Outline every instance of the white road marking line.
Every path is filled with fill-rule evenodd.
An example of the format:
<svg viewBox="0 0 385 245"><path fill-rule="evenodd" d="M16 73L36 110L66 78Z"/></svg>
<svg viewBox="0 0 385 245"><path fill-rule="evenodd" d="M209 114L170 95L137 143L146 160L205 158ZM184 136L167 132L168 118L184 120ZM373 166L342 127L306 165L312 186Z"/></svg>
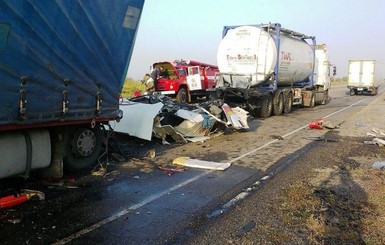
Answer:
<svg viewBox="0 0 385 245"><path fill-rule="evenodd" d="M86 234L97 229L102 226L107 224L129 213L133 210L135 210L143 206L164 196L169 193L178 189L186 185L207 175L213 171L207 171L198 175L183 182L168 189L155 195L149 197L145 199L141 202L137 204L133 205L126 209L97 223L79 231L65 238L53 243L53 245L65 244ZM275 139L251 151L229 161L231 163L241 159L278 141L278 139ZM328 115L323 117L326 118L332 116L350 108L368 99L368 97L357 102L339 110ZM234 200L234 198L227 202L227 205L234 204L240 200L239 197L244 197L248 196L243 194L239 194ZM305 125L293 131L282 136L284 138L289 136L309 126Z"/></svg>
<svg viewBox="0 0 385 245"><path fill-rule="evenodd" d="M231 163L232 163L243 158L256 152L257 151L262 149L280 140L276 139L275 139L255 149L240 156L229 161ZM323 117L323 118L327 118L339 113L352 107L368 99L368 97L357 102L339 110ZM309 126L308 125L308 124L305 125L293 131L282 136L282 138L285 138Z"/></svg>
<svg viewBox="0 0 385 245"><path fill-rule="evenodd" d="M164 196L171 192L176 190L192 182L201 178L202 177L207 175L213 171L208 171L200 174L168 189L155 195L149 197L145 199L141 202L137 204L133 205L126 209L114 215L100 221L100 222L96 223L69 236L54 243L52 244L54 245L58 245L65 244L84 235L101 227L102 226L107 224L123 216L128 214L132 211L138 209L143 206Z"/></svg>
<svg viewBox="0 0 385 245"><path fill-rule="evenodd" d="M223 205L219 209L215 210L209 214L209 218L218 216L223 213L230 208L240 201L246 198L250 194L252 190L259 186L263 182L267 182L271 177L275 175L282 170L285 166L281 166L278 170L274 170L268 173L255 182L249 187L244 191L240 192L238 195L231 199ZM251 154L279 140L277 139L269 142L245 154L230 161L233 162ZM323 118L327 118L339 113L352 107L368 99L366 98L359 101L337 111L323 117ZM282 138L285 138L307 127L308 127L308 123L307 125L301 127L293 131L282 136ZM299 157L299 155L296 155L296 156L292 157L286 165L291 164L289 163Z"/></svg>

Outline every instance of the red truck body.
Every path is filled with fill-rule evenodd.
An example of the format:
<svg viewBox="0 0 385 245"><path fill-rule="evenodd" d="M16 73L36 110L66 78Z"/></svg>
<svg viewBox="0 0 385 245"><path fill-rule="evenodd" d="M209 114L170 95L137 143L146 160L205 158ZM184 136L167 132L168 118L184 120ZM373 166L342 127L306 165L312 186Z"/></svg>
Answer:
<svg viewBox="0 0 385 245"><path fill-rule="evenodd" d="M162 66L164 70L155 85L156 92L172 97L176 98L176 101L180 103L188 103L197 97L202 97L208 95L207 89L215 87L216 83L215 75L219 71L217 66L191 60L176 60L173 62L166 62L168 61L154 63L152 69Z"/></svg>

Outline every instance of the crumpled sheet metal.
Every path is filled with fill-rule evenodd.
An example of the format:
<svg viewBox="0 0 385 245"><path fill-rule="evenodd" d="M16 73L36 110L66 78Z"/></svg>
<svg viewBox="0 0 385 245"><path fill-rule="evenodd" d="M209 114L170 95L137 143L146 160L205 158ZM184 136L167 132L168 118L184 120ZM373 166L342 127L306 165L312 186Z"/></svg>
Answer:
<svg viewBox="0 0 385 245"><path fill-rule="evenodd" d="M232 110L227 104L224 104L225 112L213 102L206 102L199 104L187 105L174 103L167 98L159 98L154 95L144 95L146 96L136 97L129 101L121 104L121 109L123 112L123 117L116 127L115 131L127 133L142 139L151 140L152 135L161 139L164 144L167 144L166 137L171 136L175 142L184 143L188 141L197 141L192 138L198 138L202 140L210 136L211 131L215 128L216 123L219 122L223 124L227 127L231 126L237 129L248 128L247 121L247 112L240 108ZM223 111L224 113L224 120L220 119Z"/></svg>

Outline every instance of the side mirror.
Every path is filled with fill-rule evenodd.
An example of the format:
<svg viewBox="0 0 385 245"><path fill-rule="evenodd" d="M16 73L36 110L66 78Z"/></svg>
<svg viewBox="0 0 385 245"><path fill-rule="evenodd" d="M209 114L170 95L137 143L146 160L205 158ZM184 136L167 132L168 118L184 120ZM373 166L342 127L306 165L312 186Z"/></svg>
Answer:
<svg viewBox="0 0 385 245"><path fill-rule="evenodd" d="M336 66L333 66L333 75L334 77L337 73L337 69Z"/></svg>

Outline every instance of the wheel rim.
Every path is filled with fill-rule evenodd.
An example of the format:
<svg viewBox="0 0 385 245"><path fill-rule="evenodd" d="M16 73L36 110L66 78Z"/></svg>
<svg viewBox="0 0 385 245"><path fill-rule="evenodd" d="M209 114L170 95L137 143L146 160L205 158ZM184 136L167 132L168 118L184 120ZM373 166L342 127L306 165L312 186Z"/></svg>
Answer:
<svg viewBox="0 0 385 245"><path fill-rule="evenodd" d="M186 103L187 101L187 96L186 92L183 91L181 94L181 102L182 102Z"/></svg>
<svg viewBox="0 0 385 245"><path fill-rule="evenodd" d="M176 99L178 103L188 103L188 94L186 89L185 88L181 88L178 92Z"/></svg>
<svg viewBox="0 0 385 245"><path fill-rule="evenodd" d="M83 157L86 157L91 155L95 149L96 145L96 137L94 133L90 130L87 129L82 132L76 140L76 144L75 147L72 147L72 151L75 155Z"/></svg>

